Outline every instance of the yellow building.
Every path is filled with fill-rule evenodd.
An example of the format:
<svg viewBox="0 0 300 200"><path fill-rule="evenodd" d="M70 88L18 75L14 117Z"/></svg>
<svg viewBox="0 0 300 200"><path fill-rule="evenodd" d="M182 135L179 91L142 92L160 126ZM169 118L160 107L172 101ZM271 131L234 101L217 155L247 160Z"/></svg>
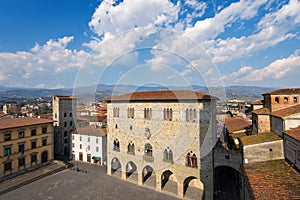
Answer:
<svg viewBox="0 0 300 200"><path fill-rule="evenodd" d="M29 169L33 169L45 164L53 159L53 120L36 118L10 118L8 119L0 119L0 179L13 175L24 172Z"/></svg>

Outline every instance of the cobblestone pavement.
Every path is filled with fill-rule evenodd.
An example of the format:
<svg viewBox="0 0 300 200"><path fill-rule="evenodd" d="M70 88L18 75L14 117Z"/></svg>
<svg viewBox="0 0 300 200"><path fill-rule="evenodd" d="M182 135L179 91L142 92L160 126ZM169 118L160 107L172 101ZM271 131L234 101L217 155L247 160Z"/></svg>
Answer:
<svg viewBox="0 0 300 200"><path fill-rule="evenodd" d="M0 183L0 195L7 192L18 188L35 181L44 177L65 169L66 169L66 165L62 162L58 161L54 161L47 165L34 170L15 177L4 181Z"/></svg>
<svg viewBox="0 0 300 200"><path fill-rule="evenodd" d="M108 176L106 174L106 167L90 164L78 162L74 162L74 167L64 170L28 184L0 196L0 199L11 200L16 200L20 199L24 200L47 199L79 199L121 200L141 200L139 199L148 200L176 200L177 198L143 187L141 187L127 181L123 181L114 177Z"/></svg>

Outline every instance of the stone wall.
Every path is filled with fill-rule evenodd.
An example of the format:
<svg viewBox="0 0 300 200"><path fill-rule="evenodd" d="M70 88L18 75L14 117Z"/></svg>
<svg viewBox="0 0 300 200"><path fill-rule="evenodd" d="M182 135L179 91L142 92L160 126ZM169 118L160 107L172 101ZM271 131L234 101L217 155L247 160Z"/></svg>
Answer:
<svg viewBox="0 0 300 200"><path fill-rule="evenodd" d="M278 140L276 141L266 142L257 144L247 145L243 146L243 151L244 163L248 163L265 161L272 160L284 159L283 146L283 140Z"/></svg>

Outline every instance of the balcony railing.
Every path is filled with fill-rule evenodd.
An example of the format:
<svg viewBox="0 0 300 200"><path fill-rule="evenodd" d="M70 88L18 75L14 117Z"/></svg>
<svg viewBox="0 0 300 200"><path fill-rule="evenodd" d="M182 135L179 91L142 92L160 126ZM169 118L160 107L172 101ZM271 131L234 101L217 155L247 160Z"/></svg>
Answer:
<svg viewBox="0 0 300 200"><path fill-rule="evenodd" d="M154 162L154 157L150 155L144 155L143 157L144 161L149 162Z"/></svg>

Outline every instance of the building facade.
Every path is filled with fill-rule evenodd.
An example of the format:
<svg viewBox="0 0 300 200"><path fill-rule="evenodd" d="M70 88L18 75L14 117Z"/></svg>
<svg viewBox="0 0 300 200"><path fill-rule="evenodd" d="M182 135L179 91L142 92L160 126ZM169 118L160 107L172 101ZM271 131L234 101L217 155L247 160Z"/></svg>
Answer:
<svg viewBox="0 0 300 200"><path fill-rule="evenodd" d="M71 137L71 133L76 127L76 113L77 115L76 106L76 100L74 97L70 96L53 96L52 101L53 110L54 130L54 144L55 154L56 158L64 158L71 159L72 157Z"/></svg>
<svg viewBox="0 0 300 200"><path fill-rule="evenodd" d="M35 168L40 166L52 160L53 160L53 120L46 119L32 118L10 118L8 119L0 119L0 175L1 179L15 175L21 173L26 172L26 170Z"/></svg>
<svg viewBox="0 0 300 200"><path fill-rule="evenodd" d="M106 165L107 161L107 136L106 129L93 126L86 126L88 127L80 128L72 132L72 159L91 163L95 163L103 165Z"/></svg>
<svg viewBox="0 0 300 200"><path fill-rule="evenodd" d="M108 105L107 110L108 128L107 151L107 173L110 175L119 174L121 178L125 180L129 179L133 180L140 185L147 185L154 188L158 191L167 191L169 187L177 188L174 194L181 198L186 196L189 191L193 191L198 194L196 198L200 198L204 191L206 199L212 199L213 191L213 176L212 155L211 151L216 142L216 111L215 98L199 92L184 90L173 91L172 90L162 91L136 92L106 99Z"/></svg>

